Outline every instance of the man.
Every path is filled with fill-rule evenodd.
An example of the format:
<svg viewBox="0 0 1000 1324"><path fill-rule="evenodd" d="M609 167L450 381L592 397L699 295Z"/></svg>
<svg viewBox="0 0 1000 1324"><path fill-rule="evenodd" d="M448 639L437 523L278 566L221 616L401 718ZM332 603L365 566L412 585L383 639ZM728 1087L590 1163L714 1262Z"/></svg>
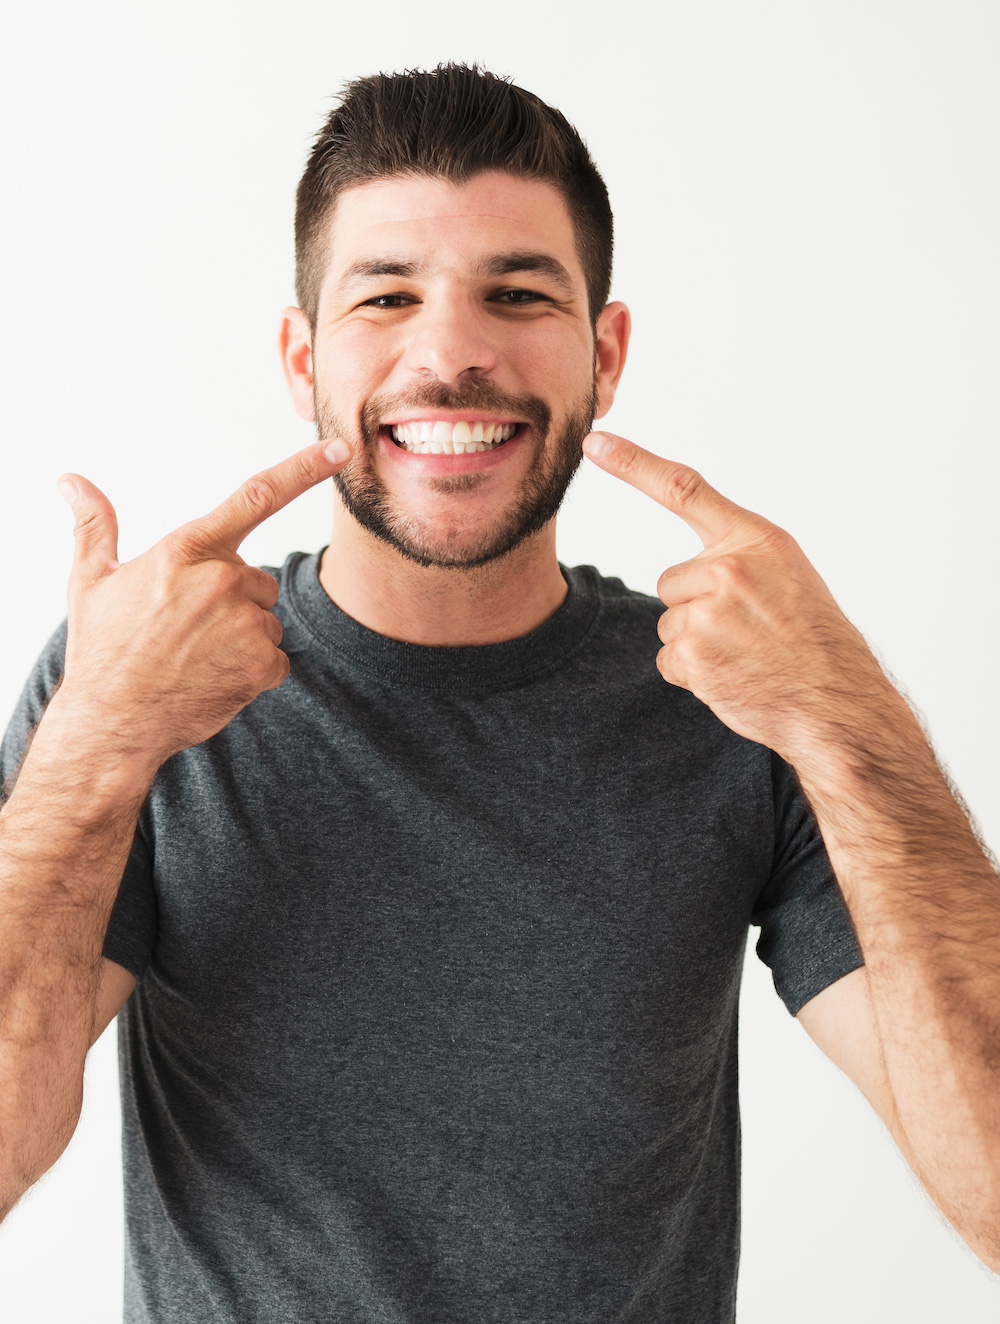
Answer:
<svg viewBox="0 0 1000 1324"><path fill-rule="evenodd" d="M610 296L611 216L601 178L566 120L528 94L477 70L450 68L356 82L321 133L298 191L296 308L286 312L280 347L293 401L322 438L129 564L118 564L114 510L82 476L66 479L77 522L68 623L39 660L4 746L4 775L13 786L0 823L0 1207L5 1212L62 1151L77 1122L86 1049L121 1009L129 1320L733 1320L738 1242L737 998L749 923L786 1005L870 1099L934 1199L985 1263L1000 1268L1000 1106L996 1084L1000 974L1000 896L995 873L910 712L789 535L729 502L690 470L590 427L608 412L626 358L629 314ZM658 602L555 558L555 514L582 454L690 522L706 550L660 577ZM293 555L275 575L244 565L237 550L247 532L307 488L332 476L338 499L330 545L319 556Z"/></svg>

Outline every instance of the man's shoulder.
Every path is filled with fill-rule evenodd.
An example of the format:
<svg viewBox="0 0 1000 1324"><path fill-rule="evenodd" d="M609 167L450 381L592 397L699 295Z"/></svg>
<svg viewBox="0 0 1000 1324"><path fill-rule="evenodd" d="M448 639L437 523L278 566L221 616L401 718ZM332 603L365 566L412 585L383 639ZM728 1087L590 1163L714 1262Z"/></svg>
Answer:
<svg viewBox="0 0 1000 1324"><path fill-rule="evenodd" d="M60 683L64 667L67 638L67 623L65 619L54 631L42 649L25 683L0 743L0 802L10 786L19 766L32 731L40 720L51 697Z"/></svg>
<svg viewBox="0 0 1000 1324"><path fill-rule="evenodd" d="M309 553L302 551L292 551L287 554L283 563L279 566L275 564L262 564L257 568L277 579L280 589L284 592L303 561L310 560L316 562L317 566L322 552Z"/></svg>
<svg viewBox="0 0 1000 1324"><path fill-rule="evenodd" d="M584 564L572 567L562 566L563 572L571 586L587 584L608 610L645 615L652 613L658 616L666 609L658 598L630 587L619 577L604 575L595 565Z"/></svg>
<svg viewBox="0 0 1000 1324"><path fill-rule="evenodd" d="M659 599L630 587L619 577L605 575L595 566L586 564L573 567L562 567L572 592L591 598L597 609L594 622L594 635L609 642L616 641L623 645L636 645L644 652L652 648L654 655L659 646L656 630L657 623L665 608Z"/></svg>

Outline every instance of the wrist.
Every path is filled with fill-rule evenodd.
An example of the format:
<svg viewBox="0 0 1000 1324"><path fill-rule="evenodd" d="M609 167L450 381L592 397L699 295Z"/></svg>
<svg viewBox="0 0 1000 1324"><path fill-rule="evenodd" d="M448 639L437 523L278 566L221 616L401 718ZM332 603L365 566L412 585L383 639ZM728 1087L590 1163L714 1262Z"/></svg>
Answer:
<svg viewBox="0 0 1000 1324"><path fill-rule="evenodd" d="M40 774L80 788L80 812L88 806L99 813L105 808L143 801L159 768L166 758L131 731L128 717L63 685L55 692L34 734L25 762Z"/></svg>
<svg viewBox="0 0 1000 1324"><path fill-rule="evenodd" d="M847 794L872 776L935 761L923 727L904 698L880 669L853 683L849 692L822 695L789 731L786 747L777 751L797 772L801 781L832 795Z"/></svg>
<svg viewBox="0 0 1000 1324"><path fill-rule="evenodd" d="M828 849L878 841L884 853L909 857L958 827L964 832L968 823L954 796L921 723L901 694L886 680L883 692L861 695L839 713L837 719L816 728L799 742L786 760L794 767L803 790L818 818Z"/></svg>

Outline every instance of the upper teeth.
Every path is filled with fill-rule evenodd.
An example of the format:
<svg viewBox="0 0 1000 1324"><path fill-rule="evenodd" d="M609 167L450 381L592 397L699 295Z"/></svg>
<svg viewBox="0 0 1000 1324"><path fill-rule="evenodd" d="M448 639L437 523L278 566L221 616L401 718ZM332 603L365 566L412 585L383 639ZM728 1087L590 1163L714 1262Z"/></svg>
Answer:
<svg viewBox="0 0 1000 1324"><path fill-rule="evenodd" d="M517 429L517 423L500 424L462 421L453 423L442 420L432 421L421 421L391 425L390 431L393 439L410 452L429 454L451 454L483 451L509 439Z"/></svg>

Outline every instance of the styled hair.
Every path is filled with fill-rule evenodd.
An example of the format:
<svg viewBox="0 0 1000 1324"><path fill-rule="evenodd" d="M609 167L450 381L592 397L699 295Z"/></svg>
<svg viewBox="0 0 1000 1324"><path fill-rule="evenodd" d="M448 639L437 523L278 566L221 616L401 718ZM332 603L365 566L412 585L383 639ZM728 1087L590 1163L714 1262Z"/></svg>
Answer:
<svg viewBox="0 0 1000 1324"><path fill-rule="evenodd" d="M560 112L508 80L474 66L448 63L431 70L374 75L350 82L319 133L298 186L295 224L297 301L315 329L319 295L328 260L330 224L339 193L353 186L401 175L440 177L461 184L482 172L497 170L552 184L565 199L574 228L577 251L586 279L590 318L593 324L609 299L614 229L607 189L581 137Z"/></svg>

